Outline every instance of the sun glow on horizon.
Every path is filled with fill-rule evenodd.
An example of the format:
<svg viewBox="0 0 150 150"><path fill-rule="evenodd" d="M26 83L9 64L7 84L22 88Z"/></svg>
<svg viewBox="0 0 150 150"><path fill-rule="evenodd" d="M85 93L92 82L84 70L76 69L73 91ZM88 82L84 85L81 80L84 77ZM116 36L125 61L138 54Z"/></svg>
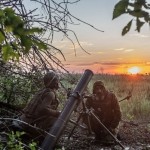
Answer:
<svg viewBox="0 0 150 150"><path fill-rule="evenodd" d="M128 73L131 74L137 74L141 72L141 71L140 67L136 66L134 66L129 68L128 69Z"/></svg>

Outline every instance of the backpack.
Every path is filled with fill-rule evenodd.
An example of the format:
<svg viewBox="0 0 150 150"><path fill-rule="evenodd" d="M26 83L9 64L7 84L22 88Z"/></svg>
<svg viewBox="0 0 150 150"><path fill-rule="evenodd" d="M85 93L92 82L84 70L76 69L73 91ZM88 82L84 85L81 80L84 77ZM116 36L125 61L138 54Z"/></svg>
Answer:
<svg viewBox="0 0 150 150"><path fill-rule="evenodd" d="M50 89L45 89L41 90L35 94L31 100L26 106L23 110L23 113L28 117L33 117L35 114L36 110L39 104L40 105L42 103L43 97L45 93L50 92Z"/></svg>

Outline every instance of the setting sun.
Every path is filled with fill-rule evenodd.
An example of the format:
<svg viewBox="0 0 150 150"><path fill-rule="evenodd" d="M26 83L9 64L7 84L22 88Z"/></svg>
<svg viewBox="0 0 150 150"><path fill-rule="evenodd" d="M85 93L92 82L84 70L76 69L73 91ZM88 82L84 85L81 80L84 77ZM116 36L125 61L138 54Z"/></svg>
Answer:
<svg viewBox="0 0 150 150"><path fill-rule="evenodd" d="M128 69L128 73L132 74L136 74L141 72L141 69L139 67L135 66L133 67L132 67Z"/></svg>

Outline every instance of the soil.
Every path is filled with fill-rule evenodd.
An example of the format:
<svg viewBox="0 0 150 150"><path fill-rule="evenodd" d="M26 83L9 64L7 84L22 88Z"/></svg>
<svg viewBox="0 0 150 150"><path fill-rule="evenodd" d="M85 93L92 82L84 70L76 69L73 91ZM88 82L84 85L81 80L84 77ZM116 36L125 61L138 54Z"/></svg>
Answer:
<svg viewBox="0 0 150 150"><path fill-rule="evenodd" d="M68 136L71 132L74 126L75 125L69 122L58 142L56 150L119 150L123 149L117 142L109 143L104 143L101 141L95 141L95 137L94 134L89 134L87 129L84 129L78 126L75 129L73 133L73 134L70 135L70 139L68 141ZM149 120L145 121L139 121L135 120L133 121L121 121L119 131L119 138L118 136L119 143L121 143L126 150L150 150L150 122ZM0 140L1 142L3 138L0 135ZM5 123L1 122L0 123L2 125Z"/></svg>
<svg viewBox="0 0 150 150"><path fill-rule="evenodd" d="M134 150L150 150L150 121L144 121L146 122L140 121L122 121L120 125L119 134L119 138L118 136L119 141L124 147L127 150L127 149ZM88 131L80 128L81 127L76 127L74 131L74 133L70 138L70 140L68 140L68 135L70 129L70 132L72 128L71 126L69 130L68 126L66 130L62 136L59 142L59 144L62 148L63 146L65 150L110 150L112 149L117 150L124 149L117 143L102 143L100 140L99 142L95 141L94 136L95 135L90 135L86 132Z"/></svg>

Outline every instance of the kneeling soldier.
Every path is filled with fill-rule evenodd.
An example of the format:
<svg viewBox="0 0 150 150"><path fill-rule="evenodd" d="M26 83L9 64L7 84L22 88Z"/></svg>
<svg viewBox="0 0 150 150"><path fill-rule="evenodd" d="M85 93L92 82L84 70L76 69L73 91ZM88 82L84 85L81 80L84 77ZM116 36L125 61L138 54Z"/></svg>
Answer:
<svg viewBox="0 0 150 150"><path fill-rule="evenodd" d="M96 81L93 86L93 92L92 96L87 98L86 105L86 106L89 110L91 108L93 109L95 114L100 120L114 136L117 136L117 130L119 123L121 119L121 113L119 104L117 99L114 93L107 91L102 81ZM99 141L108 141L109 143L109 140L112 141L112 137L109 134L95 118L91 114L90 118L90 122L92 131L95 133L95 139Z"/></svg>

